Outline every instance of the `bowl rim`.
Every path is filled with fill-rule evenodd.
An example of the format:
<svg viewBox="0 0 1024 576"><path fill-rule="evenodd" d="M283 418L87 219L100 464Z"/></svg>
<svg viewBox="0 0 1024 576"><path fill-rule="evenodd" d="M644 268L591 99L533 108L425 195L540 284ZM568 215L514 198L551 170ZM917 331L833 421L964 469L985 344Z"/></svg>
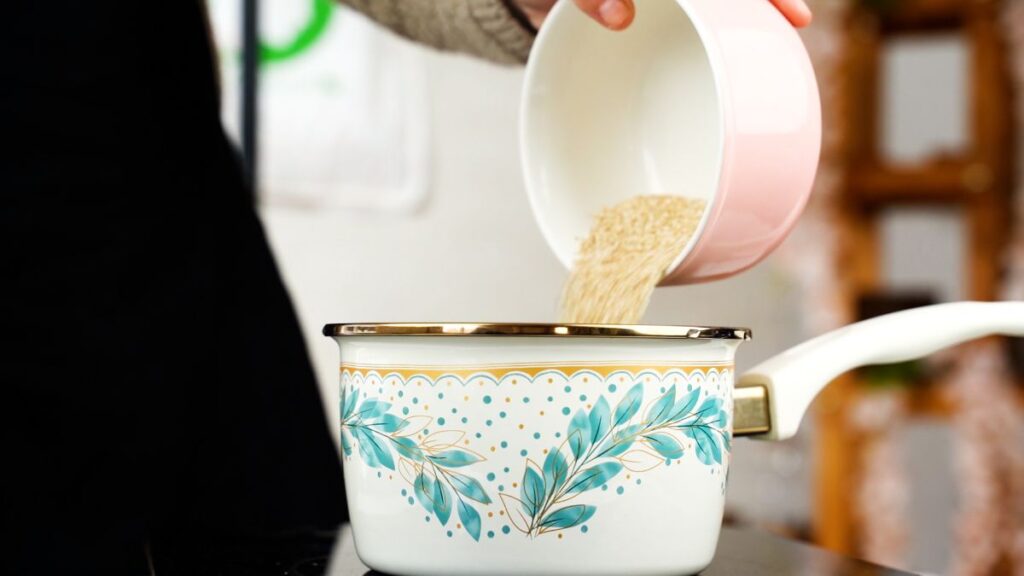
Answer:
<svg viewBox="0 0 1024 576"><path fill-rule="evenodd" d="M692 326L589 324L508 323L333 323L324 325L322 332L327 337L363 336L457 336L570 337L682 339L697 340L737 340L748 341L752 339L752 331L748 328L737 328Z"/></svg>

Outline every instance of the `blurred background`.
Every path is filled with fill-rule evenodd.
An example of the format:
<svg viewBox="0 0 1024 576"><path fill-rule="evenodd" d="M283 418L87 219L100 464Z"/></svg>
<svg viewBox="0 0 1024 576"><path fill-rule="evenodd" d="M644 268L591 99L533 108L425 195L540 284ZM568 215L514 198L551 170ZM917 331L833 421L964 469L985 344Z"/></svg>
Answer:
<svg viewBox="0 0 1024 576"><path fill-rule="evenodd" d="M328 0L262 0L259 11L257 114L245 120L243 1L208 0L220 51L225 123L253 157L262 216L302 320L331 422L337 422L337 350L318 330L326 322L381 321L552 321L566 274L546 246L532 218L520 174L516 121L523 71L423 49L396 38ZM824 101L825 143L815 195L798 230L770 260L738 278L707 285L657 290L646 319L650 322L749 326L756 336L737 359L740 371L795 343L844 323L904 308L960 299L1024 299L1024 192L1024 158L1017 143L1024 127L1024 0L816 0L814 25L802 33L816 67ZM727 521L769 529L852 555L915 571L956 574L1024 574L1024 345L988 339L918 363L868 369L840 379L821 396L798 439L778 445L736 442L729 486Z"/></svg>

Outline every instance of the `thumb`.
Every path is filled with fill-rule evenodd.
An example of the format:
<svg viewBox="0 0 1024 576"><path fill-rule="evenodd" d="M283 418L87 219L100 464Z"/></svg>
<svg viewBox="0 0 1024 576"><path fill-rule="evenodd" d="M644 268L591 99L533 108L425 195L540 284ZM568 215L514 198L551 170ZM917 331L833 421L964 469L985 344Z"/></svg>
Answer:
<svg viewBox="0 0 1024 576"><path fill-rule="evenodd" d="M635 13L635 7L632 0L574 0L578 7L592 18L611 30L621 30L627 28L633 20Z"/></svg>

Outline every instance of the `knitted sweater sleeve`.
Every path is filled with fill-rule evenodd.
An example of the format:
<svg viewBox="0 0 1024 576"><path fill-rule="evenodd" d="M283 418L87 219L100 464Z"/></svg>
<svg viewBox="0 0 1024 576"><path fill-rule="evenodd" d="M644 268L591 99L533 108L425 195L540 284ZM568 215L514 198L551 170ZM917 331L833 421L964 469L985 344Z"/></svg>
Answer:
<svg viewBox="0 0 1024 576"><path fill-rule="evenodd" d="M443 50L467 53L503 64L516 64L525 62L533 42L534 31L525 18L511 7L510 0L341 0L342 2L402 36Z"/></svg>

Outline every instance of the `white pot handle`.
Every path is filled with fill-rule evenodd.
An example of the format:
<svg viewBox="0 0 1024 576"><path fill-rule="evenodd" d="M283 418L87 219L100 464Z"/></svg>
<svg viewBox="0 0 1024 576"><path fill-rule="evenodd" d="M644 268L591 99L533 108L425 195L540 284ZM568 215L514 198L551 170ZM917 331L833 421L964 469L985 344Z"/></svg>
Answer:
<svg viewBox="0 0 1024 576"><path fill-rule="evenodd" d="M960 302L923 307L882 316L847 326L808 341L762 363L740 377L737 388L761 386L767 390L770 430L760 438L779 440L792 437L811 402L828 383L848 370L867 365L897 363L922 357L952 345L993 334L1024 337L1024 302Z"/></svg>

